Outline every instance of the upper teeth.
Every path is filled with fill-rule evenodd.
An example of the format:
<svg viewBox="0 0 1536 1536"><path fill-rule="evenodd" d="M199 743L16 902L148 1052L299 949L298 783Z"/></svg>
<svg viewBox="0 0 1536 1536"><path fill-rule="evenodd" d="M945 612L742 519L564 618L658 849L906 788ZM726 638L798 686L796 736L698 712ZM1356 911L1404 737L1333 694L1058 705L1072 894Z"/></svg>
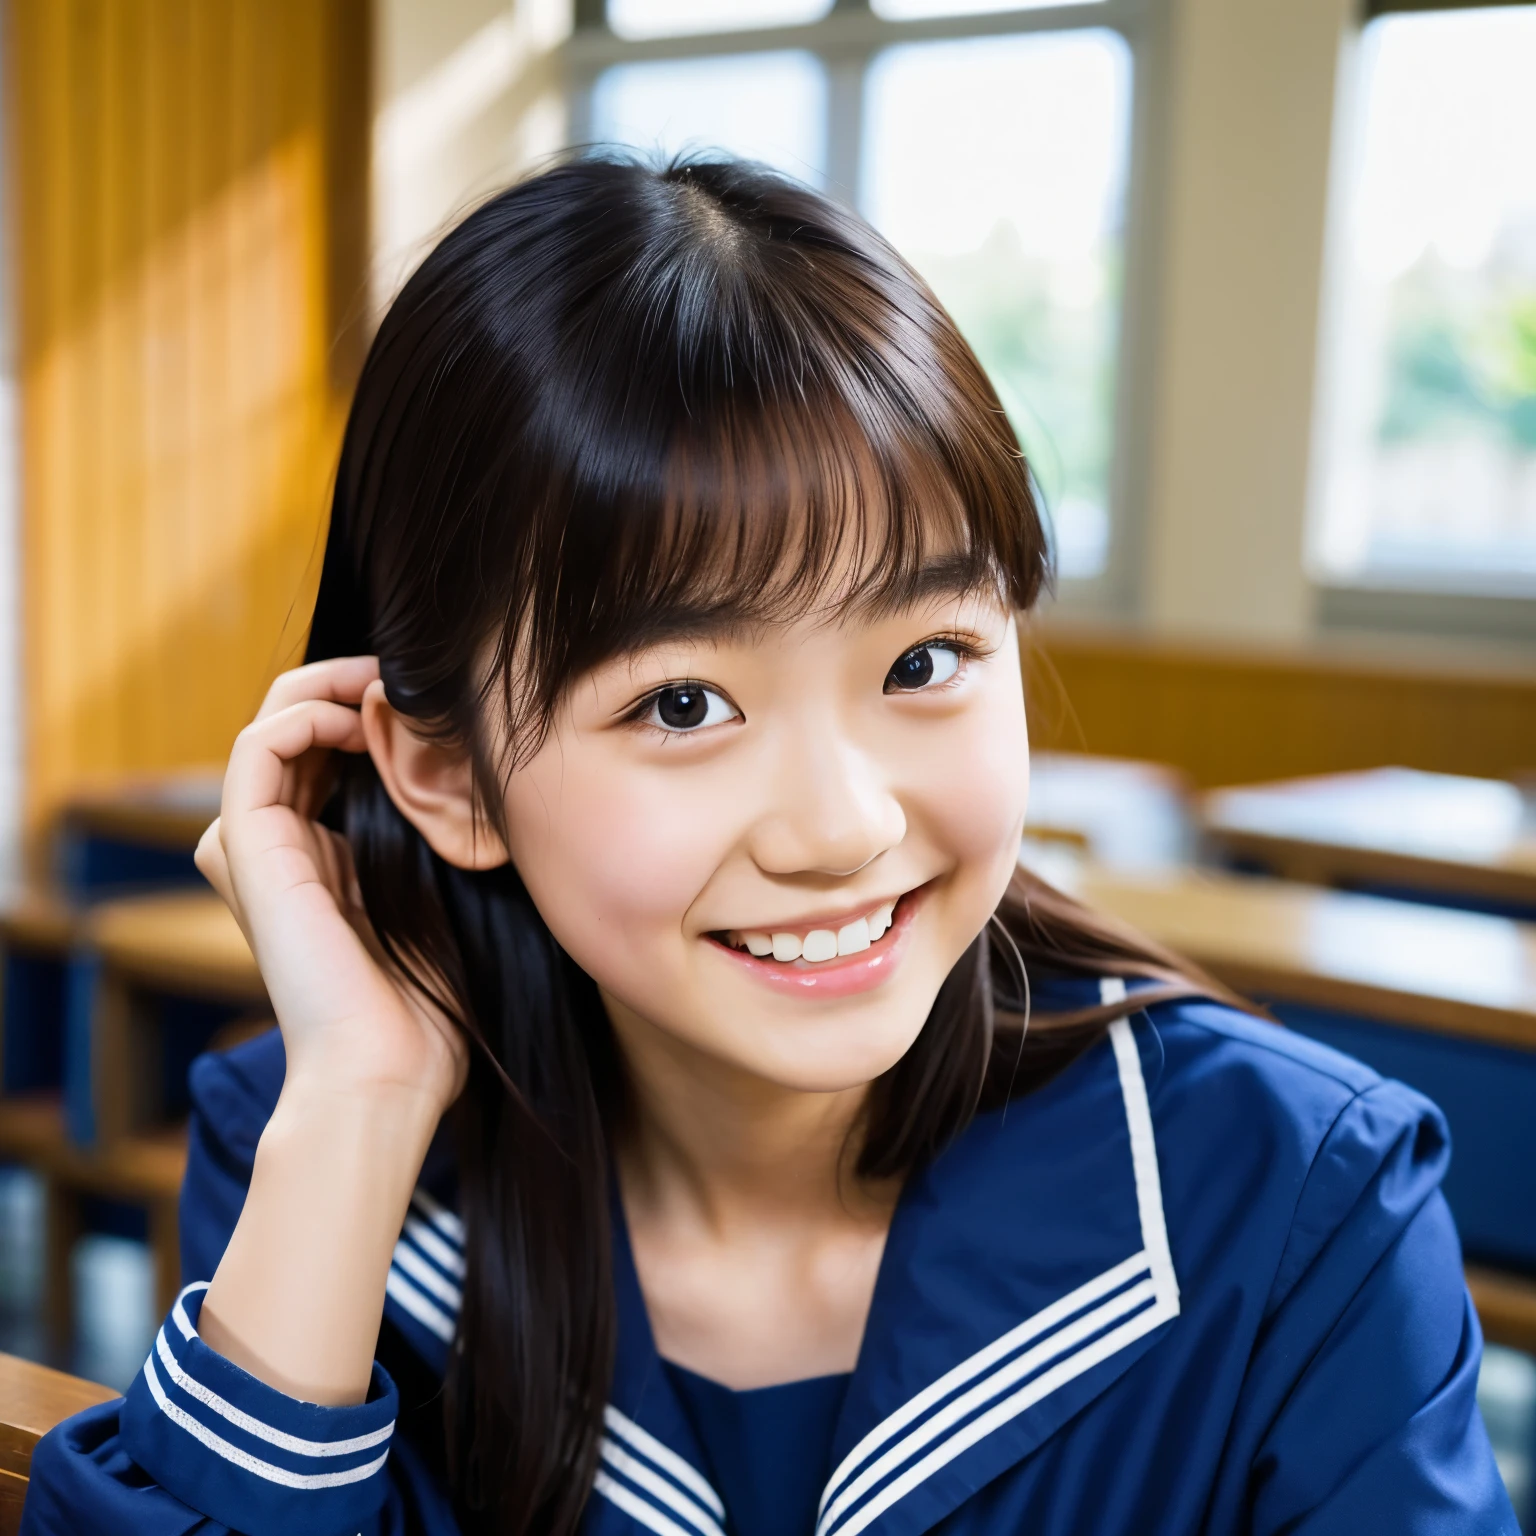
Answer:
<svg viewBox="0 0 1536 1536"><path fill-rule="evenodd" d="M770 956L784 962L800 959L814 963L827 961L838 956L858 953L880 939L892 924L894 903L886 903L868 915L859 917L835 931L827 928L812 929L803 936L788 932L743 931L738 937L751 954L760 958Z"/></svg>

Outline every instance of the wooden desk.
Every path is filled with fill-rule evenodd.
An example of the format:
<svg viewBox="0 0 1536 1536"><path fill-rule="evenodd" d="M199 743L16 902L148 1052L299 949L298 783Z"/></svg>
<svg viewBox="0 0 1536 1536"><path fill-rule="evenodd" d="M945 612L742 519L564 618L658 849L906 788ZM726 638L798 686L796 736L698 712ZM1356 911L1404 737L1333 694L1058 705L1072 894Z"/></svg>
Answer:
<svg viewBox="0 0 1536 1536"><path fill-rule="evenodd" d="M105 1147L163 1119L164 1079L156 1075L166 1056L160 1015L149 1000L170 995L252 1012L266 1010L266 992L253 956L227 907L209 890L127 898L97 906L82 919L81 942L96 957L97 969L89 1021L89 1116L72 1111L71 1125L89 1117L94 1135L79 1138Z"/></svg>
<svg viewBox="0 0 1536 1536"><path fill-rule="evenodd" d="M1158 877L1134 877L1083 865L1076 877L1076 893L1198 962L1240 992L1327 1008L1536 1052L1536 926L1504 918L1217 871L1185 870Z"/></svg>
<svg viewBox="0 0 1536 1536"><path fill-rule="evenodd" d="M38 1440L64 1418L120 1395L105 1386L63 1374L12 1356L0 1354L0 1536L14 1536L19 1527L31 1457Z"/></svg>
<svg viewBox="0 0 1536 1536"><path fill-rule="evenodd" d="M142 896L101 904L89 912L82 925L83 940L96 949L116 975L138 984L246 1003L260 1003L266 995L256 962L232 914L216 894L207 890Z"/></svg>
<svg viewBox="0 0 1536 1536"><path fill-rule="evenodd" d="M1400 769L1396 767L1212 791L1199 806L1203 829L1214 848L1229 859L1256 866L1286 878L1325 884L1396 888L1507 906L1518 915L1536 915L1536 815L1529 799L1514 783Z"/></svg>
<svg viewBox="0 0 1536 1536"><path fill-rule="evenodd" d="M1026 835L1036 840L1064 842L1087 851L1100 866L1130 870L1160 869L1187 862L1194 843L1194 825L1187 782L1175 770L1150 762L1058 752L1033 753Z"/></svg>
<svg viewBox="0 0 1536 1536"><path fill-rule="evenodd" d="M192 850L211 821L219 815L223 772L212 769L176 775L114 782L74 793L61 813L68 827L77 832L143 845Z"/></svg>
<svg viewBox="0 0 1536 1536"><path fill-rule="evenodd" d="M1132 877L1082 866L1057 877L1088 901L1184 953L1240 992L1265 1003L1281 1021L1416 1087L1439 1104L1451 1126L1455 1152L1444 1186L1470 1258L1502 1270L1536 1271L1536 926L1476 913L1194 869L1161 877ZM1522 1282L1523 1312L1513 1306L1509 1290L1500 1336L1530 1338L1536 1328L1536 1292Z"/></svg>
<svg viewBox="0 0 1536 1536"><path fill-rule="evenodd" d="M94 900L116 893L172 886L200 886L192 855L203 831L219 812L221 773L210 770L148 779L116 781L77 791L62 809L57 826L56 849L57 874L62 884L76 900Z"/></svg>

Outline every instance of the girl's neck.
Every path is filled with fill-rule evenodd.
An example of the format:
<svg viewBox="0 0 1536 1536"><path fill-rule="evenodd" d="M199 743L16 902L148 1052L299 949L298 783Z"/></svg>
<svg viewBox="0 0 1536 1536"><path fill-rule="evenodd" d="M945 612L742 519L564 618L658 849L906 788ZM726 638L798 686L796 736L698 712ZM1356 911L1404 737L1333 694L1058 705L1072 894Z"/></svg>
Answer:
<svg viewBox="0 0 1536 1536"><path fill-rule="evenodd" d="M798 1090L742 1073L654 1028L612 999L605 999L625 1063L631 1111L617 1151L626 1200L652 1209L690 1207L690 1215L722 1237L744 1225L887 1221L897 1190L867 1184L855 1177L861 1115L868 1092L867 1085L829 1093Z"/></svg>

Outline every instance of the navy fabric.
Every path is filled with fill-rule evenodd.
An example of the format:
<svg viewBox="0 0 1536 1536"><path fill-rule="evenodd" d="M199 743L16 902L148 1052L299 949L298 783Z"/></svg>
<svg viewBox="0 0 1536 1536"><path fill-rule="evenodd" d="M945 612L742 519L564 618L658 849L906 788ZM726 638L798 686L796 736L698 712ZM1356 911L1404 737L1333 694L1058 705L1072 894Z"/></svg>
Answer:
<svg viewBox="0 0 1536 1536"><path fill-rule="evenodd" d="M613 1228L619 1341L599 1464L581 1536L735 1536L751 1529L802 1530L803 1483L830 1461L815 1529L823 1536L1011 1535L1346 1536L1388 1530L1410 1536L1518 1536L1473 1396L1482 1346L1441 1184L1450 1153L1444 1119L1427 1099L1314 1042L1215 1005L1195 1001L1135 1012L1045 1088L977 1121L903 1190L886 1246L858 1361L813 1474L799 1462L776 1481L720 1455L718 1414L705 1418L657 1355L621 1218ZM161 1536L241 1530L252 1536L452 1536L456 1529L426 1411L395 1416L396 1386L381 1366L368 1404L341 1410L297 1403L247 1377L196 1339L196 1302L238 1219L257 1142L283 1080L282 1046L275 1033L197 1067L190 1159L182 1207L186 1292L128 1398L68 1420L38 1445L22 1536ZM428 1380L440 1375L455 1331L464 1258L450 1160L435 1148L390 1268L385 1328ZM1050 1012L1115 995L1112 984L1034 977L1036 1007ZM737 1486L766 1489L747 1510Z"/></svg>
<svg viewBox="0 0 1536 1536"><path fill-rule="evenodd" d="M831 1375L757 1389L734 1390L669 1361L664 1365L704 1452L709 1473L727 1511L730 1529L738 1536L791 1536L814 1531L819 1495L830 1472L832 1440L851 1374Z"/></svg>

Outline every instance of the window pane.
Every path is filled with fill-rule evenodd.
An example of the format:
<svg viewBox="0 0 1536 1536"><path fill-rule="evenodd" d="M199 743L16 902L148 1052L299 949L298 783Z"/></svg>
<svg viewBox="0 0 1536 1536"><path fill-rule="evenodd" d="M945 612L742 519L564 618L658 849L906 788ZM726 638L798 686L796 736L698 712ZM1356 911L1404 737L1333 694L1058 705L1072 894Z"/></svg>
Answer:
<svg viewBox="0 0 1536 1536"><path fill-rule="evenodd" d="M1320 469L1310 544L1314 573L1327 580L1386 586L1496 591L1536 590L1536 10L1525 8L1386 17L1370 25L1362 38L1353 142L1344 143L1339 207Z"/></svg>
<svg viewBox="0 0 1536 1536"><path fill-rule="evenodd" d="M607 19L612 30L622 37L634 39L719 31L731 31L810 23L822 18L831 10L832 0L607 0Z"/></svg>
<svg viewBox="0 0 1536 1536"><path fill-rule="evenodd" d="M899 46L877 58L867 80L864 203L871 218L932 283L987 367L1046 495L1062 574L1085 578L1103 570L1109 539L1108 491L1121 274L1122 224L1132 70L1129 50L1118 33L1096 30Z"/></svg>
<svg viewBox="0 0 1536 1536"><path fill-rule="evenodd" d="M892 20L906 20L931 17L985 14L1044 8L1061 4L1096 4L1099 0L870 0L872 10L880 17Z"/></svg>
<svg viewBox="0 0 1536 1536"><path fill-rule="evenodd" d="M591 134L596 142L623 144L668 156L683 151L718 149L767 163L814 185L824 180L827 89L824 68L813 55L797 50L729 57L616 65L600 75L593 88Z"/></svg>

